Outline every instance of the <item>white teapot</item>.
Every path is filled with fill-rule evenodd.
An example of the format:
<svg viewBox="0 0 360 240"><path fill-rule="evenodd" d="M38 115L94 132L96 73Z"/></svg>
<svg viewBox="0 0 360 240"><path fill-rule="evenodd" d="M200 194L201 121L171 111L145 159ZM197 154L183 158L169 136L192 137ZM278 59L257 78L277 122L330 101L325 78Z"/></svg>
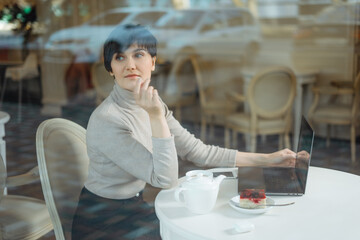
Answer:
<svg viewBox="0 0 360 240"><path fill-rule="evenodd" d="M203 214L207 213L211 211L215 205L217 198L219 190L219 186L223 179L226 178L224 175L220 175L214 179L212 172L204 170L194 170L186 173L186 181L182 183L180 187L175 191L175 197L176 201L183 203L191 212L198 214ZM180 195L183 195L183 198L180 198Z"/></svg>

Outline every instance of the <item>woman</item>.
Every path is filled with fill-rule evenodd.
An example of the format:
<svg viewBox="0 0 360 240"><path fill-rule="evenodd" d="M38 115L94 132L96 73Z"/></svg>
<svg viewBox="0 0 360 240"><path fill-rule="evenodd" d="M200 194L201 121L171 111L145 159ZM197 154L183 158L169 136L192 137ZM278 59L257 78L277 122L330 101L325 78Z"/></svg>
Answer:
<svg viewBox="0 0 360 240"><path fill-rule="evenodd" d="M156 89L150 86L151 72L155 70L156 52L156 39L147 29L138 25L126 25L117 27L110 35L104 45L104 64L106 69L115 80L113 91L93 113L90 118L87 129L87 147L90 160L89 175L81 194L78 207L73 224L73 239L136 239L138 224L157 221L153 208L146 205L141 195L146 183L159 188L169 188L177 185L178 173L178 156L201 166L225 167L244 166L294 166L295 153L287 149L270 154L247 153L203 144L185 129L179 123L161 100ZM160 237L157 228L148 239L156 239Z"/></svg>

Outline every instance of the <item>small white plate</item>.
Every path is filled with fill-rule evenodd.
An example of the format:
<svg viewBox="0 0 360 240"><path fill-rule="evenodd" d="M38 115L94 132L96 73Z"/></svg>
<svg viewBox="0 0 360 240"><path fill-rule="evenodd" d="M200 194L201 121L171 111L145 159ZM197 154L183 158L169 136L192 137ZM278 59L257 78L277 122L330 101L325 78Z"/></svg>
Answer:
<svg viewBox="0 0 360 240"><path fill-rule="evenodd" d="M249 209L243 208L236 206L236 204L239 204L240 198L240 196L238 195L229 200L229 204L230 206L239 212L247 214L262 214L266 212L272 208L272 206L267 206L264 208ZM275 201L271 198L267 197L266 200L266 204L275 204Z"/></svg>

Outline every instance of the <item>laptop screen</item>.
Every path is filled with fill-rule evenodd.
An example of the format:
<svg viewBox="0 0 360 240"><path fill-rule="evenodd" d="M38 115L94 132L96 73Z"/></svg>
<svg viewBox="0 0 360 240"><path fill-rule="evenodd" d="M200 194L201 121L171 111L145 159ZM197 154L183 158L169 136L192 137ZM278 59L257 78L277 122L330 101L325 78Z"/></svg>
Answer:
<svg viewBox="0 0 360 240"><path fill-rule="evenodd" d="M244 189L249 188L265 188L266 194L273 195L301 195L305 193L305 189L312 152L314 136L314 131L304 117L302 117L298 140L298 145L296 151L297 155L295 168L269 167L244 167L238 168L238 188L239 192Z"/></svg>
<svg viewBox="0 0 360 240"><path fill-rule="evenodd" d="M295 168L298 176L298 180L300 181L300 184L304 191L305 191L306 181L312 153L313 142L314 138L314 131L304 117L303 115L302 117L301 126L299 136L298 146L297 149L297 157L296 164Z"/></svg>

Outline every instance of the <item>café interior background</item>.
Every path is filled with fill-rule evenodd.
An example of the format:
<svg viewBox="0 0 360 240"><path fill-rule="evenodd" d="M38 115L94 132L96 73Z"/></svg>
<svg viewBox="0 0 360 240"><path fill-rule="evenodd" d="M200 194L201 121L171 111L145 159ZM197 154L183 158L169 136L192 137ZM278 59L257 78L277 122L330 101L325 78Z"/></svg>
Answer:
<svg viewBox="0 0 360 240"><path fill-rule="evenodd" d="M5 125L6 159L8 176L25 172L37 165L35 136L37 128L42 121L55 117L70 119L86 128L89 115L111 90L113 81L101 66L101 46L107 35L119 23L140 23L146 25L158 39L158 58L156 70L153 75L152 83L159 91L161 96L184 126L197 137L201 137L201 121L202 108L199 83L196 79L198 71L186 57L190 54L198 57L208 67L201 68L202 86L210 93L212 100L222 103L228 101L229 92L246 93L244 69L263 69L276 65L287 66L294 70L314 72L315 81L301 86L303 93L300 112L307 116L314 99L312 86L325 86L334 81L342 81L352 86L359 71L359 38L360 8L356 1L320 0L121 0L0 0L0 61L4 75L1 79L1 111L9 113L10 119ZM325 124L314 124L316 135L311 165L335 169L360 175L359 156L359 130L356 134L357 161L351 161L350 125L332 126L330 130L330 145L327 139L327 128ZM209 144L224 146L224 122L220 119L225 116L219 113L214 122L214 128L207 128L204 141ZM278 150L278 135L257 136L257 152L272 152ZM43 199L40 182L8 190ZM19 78L7 72L9 62L21 62L14 67L28 66L23 68L24 74ZM246 151L244 134L238 134L236 144L232 137L233 148ZM180 174L198 167L180 161ZM249 110L244 104L237 104L234 110L239 112ZM339 99L343 103L350 103L352 98L348 96ZM25 62L31 55L35 66ZM325 103L330 99L325 97L319 101ZM296 149L292 141L290 149Z"/></svg>

